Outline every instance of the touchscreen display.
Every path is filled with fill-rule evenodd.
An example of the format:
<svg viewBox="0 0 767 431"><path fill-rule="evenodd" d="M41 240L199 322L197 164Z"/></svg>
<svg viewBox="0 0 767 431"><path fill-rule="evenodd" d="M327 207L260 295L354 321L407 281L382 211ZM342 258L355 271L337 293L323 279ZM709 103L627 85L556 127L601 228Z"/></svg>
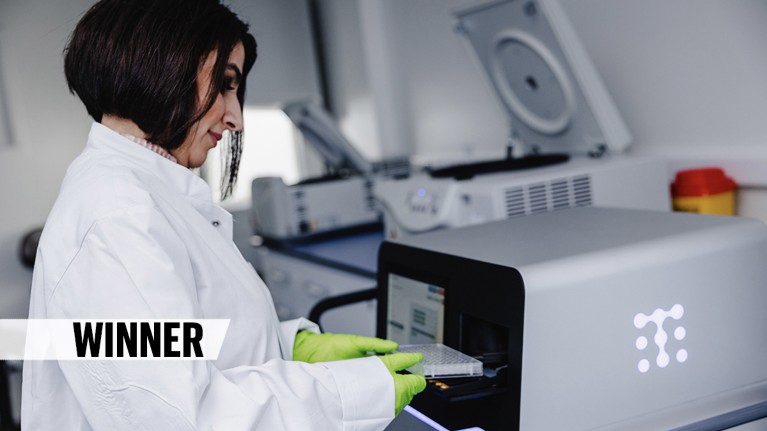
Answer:
<svg viewBox="0 0 767 431"><path fill-rule="evenodd" d="M426 344L443 342L444 311L445 289L439 286L419 281L390 272L388 280L388 285L387 338L400 344Z"/></svg>

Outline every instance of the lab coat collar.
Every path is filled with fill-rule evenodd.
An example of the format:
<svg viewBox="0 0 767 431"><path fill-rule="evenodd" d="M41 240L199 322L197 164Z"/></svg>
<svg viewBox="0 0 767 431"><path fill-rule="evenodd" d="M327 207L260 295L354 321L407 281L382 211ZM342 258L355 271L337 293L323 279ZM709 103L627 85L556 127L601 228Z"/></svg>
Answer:
<svg viewBox="0 0 767 431"><path fill-rule="evenodd" d="M106 151L123 156L134 168L150 172L158 177L158 179L182 194L197 200L212 202L211 191L207 183L198 176L191 170L135 143L126 137L105 126L100 123L94 122L91 128L86 149L98 151Z"/></svg>
<svg viewBox="0 0 767 431"><path fill-rule="evenodd" d="M212 193L208 184L191 170L133 142L128 138L99 123L94 122L90 132L86 150L109 154L119 155L130 168L147 172L157 177L157 181L173 191L183 195L186 199L216 230L222 237L231 240L233 233L232 215L212 201Z"/></svg>

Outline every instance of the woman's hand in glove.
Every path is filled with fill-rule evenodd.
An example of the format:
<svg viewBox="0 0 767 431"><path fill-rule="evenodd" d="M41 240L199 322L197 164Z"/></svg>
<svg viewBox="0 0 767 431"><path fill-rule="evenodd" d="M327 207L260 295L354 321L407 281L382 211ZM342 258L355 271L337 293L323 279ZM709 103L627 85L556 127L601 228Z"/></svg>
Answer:
<svg viewBox="0 0 767 431"><path fill-rule="evenodd" d="M392 352L398 347L397 343L377 338L354 335L325 333L319 334L308 331L301 331L296 334L293 353L293 360L311 363L351 359L363 357L373 354L383 354Z"/></svg>
<svg viewBox="0 0 767 431"><path fill-rule="evenodd" d="M395 390L395 415L398 415L412 399L417 394L424 390L426 386L426 382L423 376L412 374L399 374L396 372L404 370L414 365L423 360L422 353L395 353L395 354L379 357L392 375L394 380Z"/></svg>

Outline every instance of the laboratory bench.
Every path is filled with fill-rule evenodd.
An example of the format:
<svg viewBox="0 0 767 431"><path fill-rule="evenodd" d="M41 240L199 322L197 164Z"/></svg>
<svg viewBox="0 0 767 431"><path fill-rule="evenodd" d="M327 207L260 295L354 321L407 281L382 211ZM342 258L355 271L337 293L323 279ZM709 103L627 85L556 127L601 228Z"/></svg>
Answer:
<svg viewBox="0 0 767 431"><path fill-rule="evenodd" d="M319 304L318 311L324 305L330 307L320 315L318 323L325 332L346 333L368 336L375 336L376 314L376 302L373 293L376 286L376 273L378 249L383 239L383 230L376 226L294 241L284 241L264 240L253 235L249 228L246 212L235 213L235 242L245 257L254 267L269 288L280 321L301 317L309 318L312 310ZM351 294L352 304L335 307L334 299L348 299Z"/></svg>

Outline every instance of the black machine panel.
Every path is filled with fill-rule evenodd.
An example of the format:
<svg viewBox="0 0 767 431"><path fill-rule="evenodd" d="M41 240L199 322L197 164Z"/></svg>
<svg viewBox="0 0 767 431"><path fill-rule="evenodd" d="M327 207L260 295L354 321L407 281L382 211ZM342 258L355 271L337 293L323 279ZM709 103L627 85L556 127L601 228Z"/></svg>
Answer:
<svg viewBox="0 0 767 431"><path fill-rule="evenodd" d="M521 275L515 269L420 249L393 242L384 242L379 250L377 336L390 339L393 332L397 332L398 342L419 344L430 338L483 361L485 375L477 378L429 380L427 390L415 397L411 405L445 426L456 429L479 426L488 431L518 429L521 385L522 345L524 314L524 288ZM405 293L398 292L403 285L428 286L431 301L443 299L445 308L440 312L436 306L425 311ZM424 322L431 329L437 321L443 325L435 331L424 329ZM418 322L401 322L404 317ZM394 292L390 289L393 284L398 284ZM403 326L408 333L400 333Z"/></svg>

